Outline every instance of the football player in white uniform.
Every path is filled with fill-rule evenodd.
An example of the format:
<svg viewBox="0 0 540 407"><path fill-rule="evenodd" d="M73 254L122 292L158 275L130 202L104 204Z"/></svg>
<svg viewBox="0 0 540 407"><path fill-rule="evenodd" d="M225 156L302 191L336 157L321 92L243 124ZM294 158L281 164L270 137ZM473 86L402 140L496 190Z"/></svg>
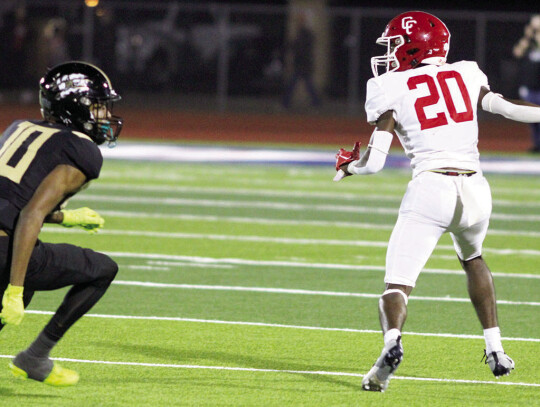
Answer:
<svg viewBox="0 0 540 407"><path fill-rule="evenodd" d="M486 362L496 377L509 374L515 363L503 350L497 316L495 292L491 273L482 257L482 244L486 234L492 207L490 188L482 173L479 161L477 109L503 115L507 118L527 123L540 122L540 106L521 101L511 101L490 91L487 78L475 62L466 61L446 63L451 36L444 23L435 16L419 11L402 13L391 20L377 43L386 46L385 55L372 58L373 77L367 83L366 111L368 121L376 126L365 153L360 157L359 142L351 152L341 149L336 156L336 181L350 175L371 174L382 170L395 132L411 162L413 175L399 209L399 216L388 245L385 278L386 288L379 302L379 315L384 337L384 345L381 355L362 381L362 389L373 391L384 391L403 357L401 333L407 314L408 298L421 271L443 233L450 232L458 257L467 276L469 294L484 331ZM379 76L380 66L386 70Z"/></svg>

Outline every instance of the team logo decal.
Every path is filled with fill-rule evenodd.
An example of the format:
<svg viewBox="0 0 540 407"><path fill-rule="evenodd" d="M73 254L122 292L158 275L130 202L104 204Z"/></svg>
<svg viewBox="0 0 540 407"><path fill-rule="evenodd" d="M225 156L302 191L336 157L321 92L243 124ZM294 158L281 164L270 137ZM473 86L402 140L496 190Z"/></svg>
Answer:
<svg viewBox="0 0 540 407"><path fill-rule="evenodd" d="M411 34L411 30L413 26L413 25L417 23L417 21L412 18L414 17L409 17L404 17L402 20L402 27L406 32L406 33L410 35Z"/></svg>
<svg viewBox="0 0 540 407"><path fill-rule="evenodd" d="M89 86L90 82L89 78L82 74L75 73L75 74L64 75L60 77L56 80L57 87L60 92L60 96L63 98L70 94L74 93L76 94L86 92L89 90Z"/></svg>

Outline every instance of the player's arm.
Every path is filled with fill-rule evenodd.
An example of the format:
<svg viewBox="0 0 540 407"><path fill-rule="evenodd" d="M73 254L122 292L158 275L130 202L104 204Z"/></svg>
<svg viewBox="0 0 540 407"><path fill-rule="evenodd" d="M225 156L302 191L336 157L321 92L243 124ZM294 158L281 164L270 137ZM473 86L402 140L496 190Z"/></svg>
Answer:
<svg viewBox="0 0 540 407"><path fill-rule="evenodd" d="M359 159L345 162L340 165L338 173L333 180L338 181L342 178L349 175L366 175L373 174L381 170L384 166L391 144L393 137L393 133L395 126L395 121L393 117L393 111L387 111L379 117L376 123L376 128L372 135L366 151Z"/></svg>
<svg viewBox="0 0 540 407"><path fill-rule="evenodd" d="M13 243L13 248L10 275L10 281L2 299L2 311L0 315L2 323L18 325L22 320L24 315L23 294L23 287L29 261L45 218L66 196L77 191L86 180L86 176L77 168L67 165L59 165L42 181L27 204L20 213L15 229Z"/></svg>
<svg viewBox="0 0 540 407"><path fill-rule="evenodd" d="M61 210L54 210L54 211L50 213L45 217L44 222L45 223L57 224L61 224L64 218L63 214Z"/></svg>
<svg viewBox="0 0 540 407"><path fill-rule="evenodd" d="M513 100L505 98L498 94L492 92L485 87L482 87L479 96L478 103L479 107L488 112L501 115L509 119L526 123L536 123L540 122L540 106L523 100Z"/></svg>
<svg viewBox="0 0 540 407"><path fill-rule="evenodd" d="M44 222L46 223L59 224L65 227L69 227L78 226L84 229L90 233L97 233L100 228L104 226L105 220L95 211L87 207L75 209L64 209L67 203L67 198L59 207L63 209L54 210L45 217ZM75 192L88 188L89 181L80 188Z"/></svg>
<svg viewBox="0 0 540 407"><path fill-rule="evenodd" d="M27 266L33 249L46 216L68 195L77 191L86 180L86 176L78 169L72 166L66 165L59 165L43 180L28 203L21 212L14 232L13 251L11 267L10 282L13 285L23 286Z"/></svg>

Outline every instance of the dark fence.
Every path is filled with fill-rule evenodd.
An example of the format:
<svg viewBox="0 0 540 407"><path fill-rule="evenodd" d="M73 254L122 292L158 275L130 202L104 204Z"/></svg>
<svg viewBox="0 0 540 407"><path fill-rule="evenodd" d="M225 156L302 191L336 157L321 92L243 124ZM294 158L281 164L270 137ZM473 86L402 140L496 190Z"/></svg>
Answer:
<svg viewBox="0 0 540 407"><path fill-rule="evenodd" d="M103 1L96 7L87 7L83 1L45 0L28 0L22 10L17 2L4 1L0 6L2 37L0 64L1 74L0 87L1 91L35 89L37 81L47 68L66 59L80 59L93 62L104 68L121 92L139 91L150 94L163 92L212 98L219 109L225 110L232 99L280 99L289 73L285 45L294 25L294 18L301 10L283 6L262 6L158 2ZM337 101L355 111L362 105L366 82L371 76L370 57L384 53L384 49L374 43L390 18L406 10L366 8L330 8L305 10L316 39L314 80L325 101ZM468 12L425 9L445 21L452 34L449 62L465 59L476 60L490 79L491 88L512 97L516 96L519 83L517 61L512 58L512 47L523 34L523 28L532 16L528 13Z"/></svg>

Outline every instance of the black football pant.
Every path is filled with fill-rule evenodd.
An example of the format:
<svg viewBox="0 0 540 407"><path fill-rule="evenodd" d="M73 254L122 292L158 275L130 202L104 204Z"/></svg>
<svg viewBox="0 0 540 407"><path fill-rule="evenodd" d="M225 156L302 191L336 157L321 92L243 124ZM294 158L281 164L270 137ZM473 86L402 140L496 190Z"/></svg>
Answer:
<svg viewBox="0 0 540 407"><path fill-rule="evenodd" d="M58 244L44 243L38 240L31 256L24 284L24 299L25 308L29 303L35 291L46 291L71 286L62 303L54 315L43 330L51 339L59 340L70 327L81 317L93 307L106 291L117 274L118 266L112 259L101 253L69 244ZM9 278L12 247L12 237L0 237L0 297L9 283Z"/></svg>

